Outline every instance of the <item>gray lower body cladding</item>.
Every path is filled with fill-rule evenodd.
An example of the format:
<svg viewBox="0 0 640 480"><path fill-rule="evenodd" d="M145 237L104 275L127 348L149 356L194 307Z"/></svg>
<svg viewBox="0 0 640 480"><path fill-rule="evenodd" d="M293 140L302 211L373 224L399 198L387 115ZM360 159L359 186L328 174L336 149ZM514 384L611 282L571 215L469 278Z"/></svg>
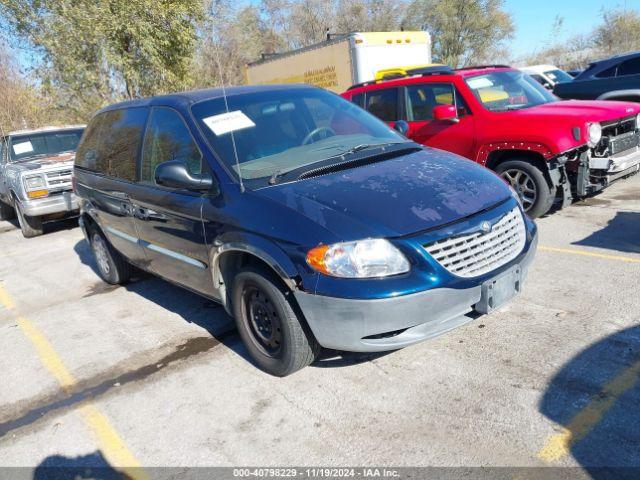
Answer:
<svg viewBox="0 0 640 480"><path fill-rule="evenodd" d="M444 333L475 319L479 315L473 308L481 301L482 285L478 284L472 288L462 289L438 288L404 296L372 300L348 299L316 295L300 291L294 293L297 301L311 329L319 343L326 348L347 351L372 352L398 349ZM537 235L528 251L518 262L522 270L524 278L536 251Z"/></svg>

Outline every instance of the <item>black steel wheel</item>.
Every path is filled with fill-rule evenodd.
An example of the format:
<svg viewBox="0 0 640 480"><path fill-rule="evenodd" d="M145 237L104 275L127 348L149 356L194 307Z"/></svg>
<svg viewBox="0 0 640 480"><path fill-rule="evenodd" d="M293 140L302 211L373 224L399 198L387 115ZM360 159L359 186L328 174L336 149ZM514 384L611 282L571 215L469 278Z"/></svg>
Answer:
<svg viewBox="0 0 640 480"><path fill-rule="evenodd" d="M320 347L307 326L292 296L292 292L285 287L274 274L266 268L254 266L242 270L234 276L231 295L232 307L237 327L244 344L256 365L267 373L277 376L286 376L312 363L320 352Z"/></svg>

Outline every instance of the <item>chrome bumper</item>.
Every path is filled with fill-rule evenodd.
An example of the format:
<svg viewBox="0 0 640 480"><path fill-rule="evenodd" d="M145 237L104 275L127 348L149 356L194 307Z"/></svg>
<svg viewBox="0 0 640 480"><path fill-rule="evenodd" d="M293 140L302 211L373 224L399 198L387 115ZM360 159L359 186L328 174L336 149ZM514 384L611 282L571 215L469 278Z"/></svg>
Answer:
<svg viewBox="0 0 640 480"><path fill-rule="evenodd" d="M346 299L316 295L300 291L294 292L295 297L316 339L323 347L337 350L365 352L382 351L398 349L444 333L473 320L479 315L473 309L481 298L482 285L478 284L472 288L462 289L439 288L403 296L372 300ZM521 258L519 262L524 278L535 253L537 245L537 233L527 252Z"/></svg>
<svg viewBox="0 0 640 480"><path fill-rule="evenodd" d="M20 202L21 208L24 214L28 216L36 217L59 213L72 212L77 211L79 208L77 197L70 191L60 194L43 198L35 199L31 199Z"/></svg>

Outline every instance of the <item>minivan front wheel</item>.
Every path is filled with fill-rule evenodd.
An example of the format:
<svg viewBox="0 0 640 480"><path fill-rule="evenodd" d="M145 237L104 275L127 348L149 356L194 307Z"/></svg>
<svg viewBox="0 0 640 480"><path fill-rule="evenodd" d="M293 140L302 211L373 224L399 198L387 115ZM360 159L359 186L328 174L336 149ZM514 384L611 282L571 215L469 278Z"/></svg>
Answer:
<svg viewBox="0 0 640 480"><path fill-rule="evenodd" d="M278 283L272 274L264 269L251 267L243 270L236 275L233 282L232 299L233 311L239 333L250 355L259 368L275 376L285 376L303 368L313 362L320 351L320 347L311 332L307 332L303 326L304 320L298 316L292 304L287 297L292 294Z"/></svg>
<svg viewBox="0 0 640 480"><path fill-rule="evenodd" d="M125 260L123 256L112 247L104 236L100 232L94 231L91 235L91 247L96 263L98 273L103 280L110 284L122 284L127 282L131 276L131 265Z"/></svg>
<svg viewBox="0 0 640 480"><path fill-rule="evenodd" d="M525 211L531 218L536 218L541 216L548 212L553 203L554 197L544 176L543 172L534 165L528 162L519 160L512 160L501 163L496 169L496 172L502 176L512 187L520 197Z"/></svg>

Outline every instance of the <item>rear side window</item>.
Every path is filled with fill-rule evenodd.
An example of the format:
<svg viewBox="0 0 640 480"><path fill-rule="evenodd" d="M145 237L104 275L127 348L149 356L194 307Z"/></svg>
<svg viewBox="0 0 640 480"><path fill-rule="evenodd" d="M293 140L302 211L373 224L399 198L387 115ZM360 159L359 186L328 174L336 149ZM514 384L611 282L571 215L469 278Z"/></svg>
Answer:
<svg viewBox="0 0 640 480"><path fill-rule="evenodd" d="M155 184L155 170L158 165L165 162L175 160L185 163L192 174L197 174L201 172L202 164L202 156L200 151L192 137L188 127L178 113L172 109L159 107L152 110L145 137L140 173L140 182Z"/></svg>
<svg viewBox="0 0 640 480"><path fill-rule="evenodd" d="M621 63L618 68L617 76L621 76L630 75L635 75L640 74L640 57L631 59Z"/></svg>
<svg viewBox="0 0 640 480"><path fill-rule="evenodd" d="M617 65L614 65L614 66L604 70L596 74L595 77L600 78L606 78L613 77L616 75Z"/></svg>
<svg viewBox="0 0 640 480"><path fill-rule="evenodd" d="M366 110L380 119L389 122L397 120L399 118L398 111L398 88L394 88L390 89L385 89L366 92Z"/></svg>
<svg viewBox="0 0 640 480"><path fill-rule="evenodd" d="M364 93L360 93L352 96L351 99L352 102L362 108L364 108Z"/></svg>
<svg viewBox="0 0 640 480"><path fill-rule="evenodd" d="M136 181L136 163L142 137L142 132L148 112L147 108L131 108L104 112L94 118L88 128L76 155L76 165L95 172L130 181Z"/></svg>

